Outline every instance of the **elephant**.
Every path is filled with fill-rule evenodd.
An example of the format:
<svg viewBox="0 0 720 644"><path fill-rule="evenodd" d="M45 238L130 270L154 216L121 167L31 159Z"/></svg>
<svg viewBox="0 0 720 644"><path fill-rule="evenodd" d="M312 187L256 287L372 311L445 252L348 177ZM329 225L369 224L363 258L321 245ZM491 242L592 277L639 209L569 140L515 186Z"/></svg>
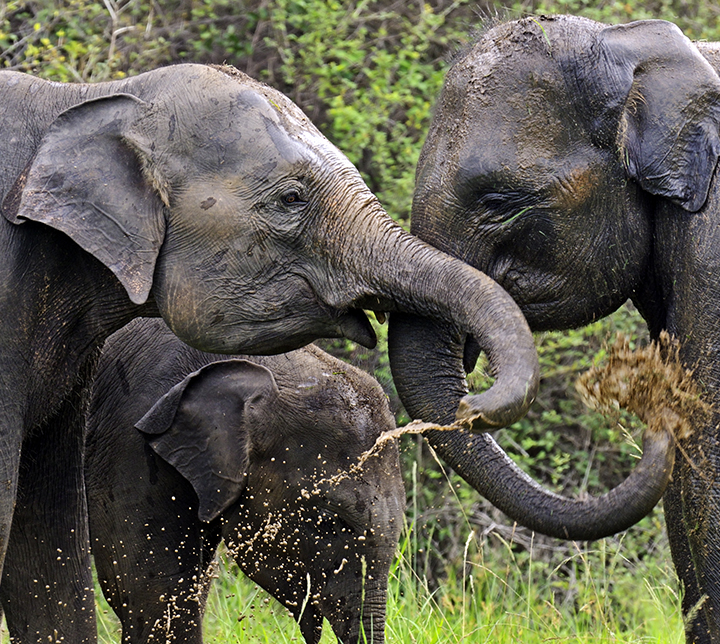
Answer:
<svg viewBox="0 0 720 644"><path fill-rule="evenodd" d="M353 166L287 97L231 68L187 64L162 68L119 80L95 84L49 82L9 70L0 71L0 286L0 562L2 566L0 601L13 642L65 641L80 644L97 640L83 473L84 433L83 411L102 341L137 316L162 317L180 339L206 352L263 354L289 351L320 337L346 337L372 347L376 339L364 310L401 311L445 320L477 338L490 355L498 377L494 387L468 403L484 422L501 425L523 414L532 401L538 378L537 358L528 325L509 295L487 276L411 236L389 218Z"/></svg>
<svg viewBox="0 0 720 644"><path fill-rule="evenodd" d="M410 231L434 246L482 270L502 285L519 305L533 331L576 327L609 314L630 299L641 313L654 339L664 330L678 338L682 361L690 369L714 410L710 419L694 421L693 436L679 440L682 451L663 501L673 560L682 586L688 642L720 642L720 451L718 439L720 388L720 185L716 178L720 141L720 45L690 42L673 23L653 20L610 26L579 17L531 17L494 26L463 52L449 69L418 162ZM420 362L430 374L437 370L426 356L458 351L455 338L443 324L400 313L390 320L396 382L407 382L407 371ZM482 465L473 472L474 486L488 491L497 505L515 504L495 483L493 455L498 449L487 437L475 437L472 452ZM446 417L454 403L435 394L436 381L428 377L425 390L404 396L411 415L430 408L429 416ZM521 523L544 524L556 503L538 494ZM462 470L468 465L449 442L439 450ZM472 338L465 346L469 363L478 354ZM457 378L455 401L464 387ZM443 443L441 435L432 435L431 443ZM442 380L444 395L450 387Z"/></svg>
<svg viewBox="0 0 720 644"><path fill-rule="evenodd" d="M382 432L396 428L386 397L374 378L311 345L284 355L225 358L193 349L179 341L160 319L136 319L107 340L99 362L87 418L87 444L85 468L92 553L103 593L123 624L122 642L175 641L201 644L207 570L222 538L242 570L295 615L307 644L319 643L324 616L341 642L358 642L362 631L369 642L383 642L387 580L403 523L405 496L396 441L386 441L355 472L361 455L372 448Z"/></svg>

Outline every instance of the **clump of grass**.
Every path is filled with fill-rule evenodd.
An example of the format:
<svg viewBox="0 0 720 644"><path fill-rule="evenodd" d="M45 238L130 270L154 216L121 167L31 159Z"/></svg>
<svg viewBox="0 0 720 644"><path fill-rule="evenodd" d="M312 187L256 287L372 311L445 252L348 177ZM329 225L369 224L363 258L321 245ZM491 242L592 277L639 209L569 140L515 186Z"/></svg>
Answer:
<svg viewBox="0 0 720 644"><path fill-rule="evenodd" d="M691 371L684 367L679 356L679 344L664 330L658 340L645 347L632 350L629 339L622 334L618 334L614 344L609 347L607 363L602 367L593 367L578 379L576 387L588 406L604 410L624 408L633 413L646 423L649 431L659 431L666 427L680 440L691 436L693 425L710 414L710 405L702 399L700 390Z"/></svg>

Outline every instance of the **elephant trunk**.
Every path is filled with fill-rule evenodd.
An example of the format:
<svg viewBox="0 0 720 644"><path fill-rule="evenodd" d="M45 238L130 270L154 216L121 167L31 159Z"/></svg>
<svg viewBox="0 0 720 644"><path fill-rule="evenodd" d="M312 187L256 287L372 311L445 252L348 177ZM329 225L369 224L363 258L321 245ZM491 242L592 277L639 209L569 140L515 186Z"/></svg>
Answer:
<svg viewBox="0 0 720 644"><path fill-rule="evenodd" d="M455 345L461 348L467 335L472 335L487 355L496 380L494 386L480 395L458 398L458 383L463 377L462 362L455 364L446 378L438 377L435 382L440 396L449 396L456 411L459 402L458 418L466 419L472 431L479 431L506 426L524 415L536 395L539 378L539 366L532 335L519 308L499 285L481 272L415 238L383 215L354 223L358 230L349 232L349 239L367 240L367 230L375 230L372 243L343 249L339 256L343 266L338 266L338 272L360 276L361 282L351 306L379 311L403 312L450 323ZM420 383L424 376L424 358L407 370L399 369L396 382L402 401L425 418L434 411L414 404L424 399L425 388ZM444 356L437 356L434 362L444 362ZM402 360L396 353L393 359Z"/></svg>
<svg viewBox="0 0 720 644"><path fill-rule="evenodd" d="M660 499L670 479L674 460L674 441L669 431L646 431L643 443L643 457L625 481L603 496L578 500L565 498L543 488L522 471L489 435L472 435L462 431L433 431L425 432L425 438L441 457L473 487L498 508L522 525L549 536L577 540L594 540L627 529L648 513ZM394 314L390 320L389 349L396 384L414 378L422 383L416 396L403 400L410 417L447 424L453 420L455 407L465 393L465 382L458 370L463 358L463 348L449 327L411 316ZM421 378L412 368L424 365ZM455 400L447 397L450 390ZM436 390L443 387L442 396Z"/></svg>
<svg viewBox="0 0 720 644"><path fill-rule="evenodd" d="M329 612L326 616L339 642L343 644L354 644L358 642L367 642L367 644L384 644L385 638L386 593L383 584L376 584L374 579L370 584L367 579L361 592L345 596L345 610Z"/></svg>

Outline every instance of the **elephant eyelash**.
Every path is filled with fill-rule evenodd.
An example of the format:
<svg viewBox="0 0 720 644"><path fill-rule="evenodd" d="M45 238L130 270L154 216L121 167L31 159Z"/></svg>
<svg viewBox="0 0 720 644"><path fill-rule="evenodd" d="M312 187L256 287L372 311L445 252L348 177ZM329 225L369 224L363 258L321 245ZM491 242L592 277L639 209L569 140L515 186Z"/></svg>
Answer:
<svg viewBox="0 0 720 644"><path fill-rule="evenodd" d="M492 213L493 217L493 223L507 224L524 215L536 208L537 204L529 202L528 198L514 198L513 194L491 193L486 193L477 200L480 205L483 209Z"/></svg>

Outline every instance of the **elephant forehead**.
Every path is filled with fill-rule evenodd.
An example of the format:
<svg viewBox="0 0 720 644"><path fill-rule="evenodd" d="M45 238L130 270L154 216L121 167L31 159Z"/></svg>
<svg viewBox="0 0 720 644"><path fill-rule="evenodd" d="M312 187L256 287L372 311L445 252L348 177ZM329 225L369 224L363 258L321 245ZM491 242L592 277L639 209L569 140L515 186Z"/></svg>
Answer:
<svg viewBox="0 0 720 644"><path fill-rule="evenodd" d="M282 94L264 86L260 85L252 91L243 91L237 102L256 110L261 119L264 130L270 138L276 149L288 163L304 161L322 165L332 160L333 165L340 164L355 170L349 161L312 123L300 108Z"/></svg>
<svg viewBox="0 0 720 644"><path fill-rule="evenodd" d="M476 58L469 57L454 68L448 76L436 119L442 132L438 132L451 148L454 142L459 149L466 147L483 147L492 150L492 154L506 154L511 149L519 161L532 157L554 155L557 148L568 143L570 134L579 120L574 117L574 108L560 69L545 59L536 60L522 53L510 62L494 54L487 54Z"/></svg>
<svg viewBox="0 0 720 644"><path fill-rule="evenodd" d="M157 110L165 114L157 133L167 138L170 154L159 153L166 159L174 152L179 152L184 160L209 167L222 167L234 158L241 159L250 154L256 157L275 156L290 164L302 162L316 169L342 170L353 173L359 179L360 175L350 162L314 125L299 107L283 94L229 67L217 69L200 66L178 66L178 72L167 72L166 93Z"/></svg>
<svg viewBox="0 0 720 644"><path fill-rule="evenodd" d="M190 167L195 168L196 172L227 175L239 172L244 174L261 173L263 177L277 169L285 171L297 164L317 162L317 153L295 137L280 123L260 113L245 113L235 110L229 110L222 115L214 114L205 119L201 118L184 121L183 134L175 134L169 142L170 150L179 153L175 157L171 155L165 158L166 164L176 161L178 174L186 175Z"/></svg>
<svg viewBox="0 0 720 644"><path fill-rule="evenodd" d="M367 441L368 434L373 435L379 432L379 428L373 431L378 424L374 413L374 407L369 399L349 383L341 372L324 372L317 375L309 374L296 383L296 393L302 400L302 406L313 419L321 419L326 422L329 432L341 440L350 436L363 444Z"/></svg>
<svg viewBox="0 0 720 644"><path fill-rule="evenodd" d="M235 159L242 159L248 156L278 156L291 163L326 151L331 146L299 108L283 95L255 81L242 82L223 73L207 68L199 70L198 75L181 74L182 69L166 80L166 89L148 119L148 126L156 140L164 141L157 147L156 156L167 161L177 155L198 165L206 164L210 167L221 167Z"/></svg>

